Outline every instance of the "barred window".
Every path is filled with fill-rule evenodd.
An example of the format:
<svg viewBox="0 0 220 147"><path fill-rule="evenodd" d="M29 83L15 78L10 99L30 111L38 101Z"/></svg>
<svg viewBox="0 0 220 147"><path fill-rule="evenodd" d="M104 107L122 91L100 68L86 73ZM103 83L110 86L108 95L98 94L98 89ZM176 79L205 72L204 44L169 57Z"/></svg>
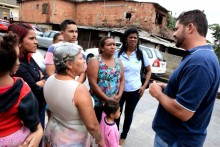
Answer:
<svg viewBox="0 0 220 147"><path fill-rule="evenodd" d="M44 3L42 6L42 14L48 14L48 3Z"/></svg>

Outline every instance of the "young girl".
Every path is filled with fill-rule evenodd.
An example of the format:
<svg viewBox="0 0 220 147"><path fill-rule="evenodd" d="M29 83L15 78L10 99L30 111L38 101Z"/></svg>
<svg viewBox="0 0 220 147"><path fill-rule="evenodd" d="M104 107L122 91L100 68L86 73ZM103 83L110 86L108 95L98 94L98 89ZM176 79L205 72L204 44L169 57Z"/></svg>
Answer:
<svg viewBox="0 0 220 147"><path fill-rule="evenodd" d="M119 132L117 126L115 122L115 119L118 119L120 115L120 108L119 103L113 100L107 100L103 108L104 113L102 113L102 119L100 124L101 128L101 131L104 142L104 146L107 147L118 147L119 145Z"/></svg>
<svg viewBox="0 0 220 147"><path fill-rule="evenodd" d="M30 88L21 78L15 77L10 76L17 71L19 64L18 55L19 57L18 39L16 35L10 34L12 35L6 35L0 38L0 98L0 146L4 146L4 147L8 146L13 147L21 145L26 146L38 146L43 134L43 130L40 122L38 114L36 110L38 110L38 106L37 101L30 89Z"/></svg>

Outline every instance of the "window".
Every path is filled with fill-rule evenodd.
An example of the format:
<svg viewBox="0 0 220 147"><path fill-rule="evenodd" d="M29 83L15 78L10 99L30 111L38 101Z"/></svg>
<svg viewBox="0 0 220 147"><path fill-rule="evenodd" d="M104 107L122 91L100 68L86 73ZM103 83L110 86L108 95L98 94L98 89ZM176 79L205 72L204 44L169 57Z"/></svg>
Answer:
<svg viewBox="0 0 220 147"><path fill-rule="evenodd" d="M39 8L39 4L36 5L36 10L40 9Z"/></svg>
<svg viewBox="0 0 220 147"><path fill-rule="evenodd" d="M148 56L148 58L151 58L149 59L153 58L153 55L150 49L146 48L148 47L139 46L140 49L146 51L146 52Z"/></svg>
<svg viewBox="0 0 220 147"><path fill-rule="evenodd" d="M49 37L52 38L53 38L56 33L59 33L57 32L52 32L54 31L51 32Z"/></svg>
<svg viewBox="0 0 220 147"><path fill-rule="evenodd" d="M163 19L163 15L159 14L161 13L156 12L155 24L162 24Z"/></svg>
<svg viewBox="0 0 220 147"><path fill-rule="evenodd" d="M131 19L132 15L131 13L127 12L126 15L126 19L129 20Z"/></svg>
<svg viewBox="0 0 220 147"><path fill-rule="evenodd" d="M50 33L49 30L47 33L46 31L43 35L43 37L49 37Z"/></svg>
<svg viewBox="0 0 220 147"><path fill-rule="evenodd" d="M44 3L42 6L42 14L48 14L48 3Z"/></svg>

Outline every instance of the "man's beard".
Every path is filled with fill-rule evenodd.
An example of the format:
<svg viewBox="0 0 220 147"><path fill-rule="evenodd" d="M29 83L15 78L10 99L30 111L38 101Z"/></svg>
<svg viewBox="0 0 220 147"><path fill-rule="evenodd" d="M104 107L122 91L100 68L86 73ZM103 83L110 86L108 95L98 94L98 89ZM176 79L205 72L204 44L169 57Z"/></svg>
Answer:
<svg viewBox="0 0 220 147"><path fill-rule="evenodd" d="M184 41L184 37L181 35L180 37L176 38L176 44L175 42L176 47L181 47L182 46Z"/></svg>

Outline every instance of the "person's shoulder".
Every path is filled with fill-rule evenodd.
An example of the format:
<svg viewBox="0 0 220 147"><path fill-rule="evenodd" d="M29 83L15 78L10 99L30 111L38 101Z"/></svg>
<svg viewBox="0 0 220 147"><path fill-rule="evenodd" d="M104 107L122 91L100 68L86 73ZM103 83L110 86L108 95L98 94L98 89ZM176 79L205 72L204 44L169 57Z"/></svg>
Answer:
<svg viewBox="0 0 220 147"><path fill-rule="evenodd" d="M55 48L55 44L53 44L49 46L47 52L52 52L53 53Z"/></svg>
<svg viewBox="0 0 220 147"><path fill-rule="evenodd" d="M75 44L78 48L84 51L82 47L83 46L81 46L77 44Z"/></svg>
<svg viewBox="0 0 220 147"><path fill-rule="evenodd" d="M99 56L97 57L93 57L89 60L88 64L93 65L98 65L99 63L99 59L98 61Z"/></svg>
<svg viewBox="0 0 220 147"><path fill-rule="evenodd" d="M120 49L117 49L114 54L114 57L117 58L118 58L118 56Z"/></svg>
<svg viewBox="0 0 220 147"><path fill-rule="evenodd" d="M83 99L81 98L86 99L88 97L90 97L89 92L86 86L84 86L86 85L78 82L77 81L78 84L75 91L77 94L79 99L80 98Z"/></svg>
<svg viewBox="0 0 220 147"><path fill-rule="evenodd" d="M118 54L120 50L121 49L116 49L115 54Z"/></svg>

